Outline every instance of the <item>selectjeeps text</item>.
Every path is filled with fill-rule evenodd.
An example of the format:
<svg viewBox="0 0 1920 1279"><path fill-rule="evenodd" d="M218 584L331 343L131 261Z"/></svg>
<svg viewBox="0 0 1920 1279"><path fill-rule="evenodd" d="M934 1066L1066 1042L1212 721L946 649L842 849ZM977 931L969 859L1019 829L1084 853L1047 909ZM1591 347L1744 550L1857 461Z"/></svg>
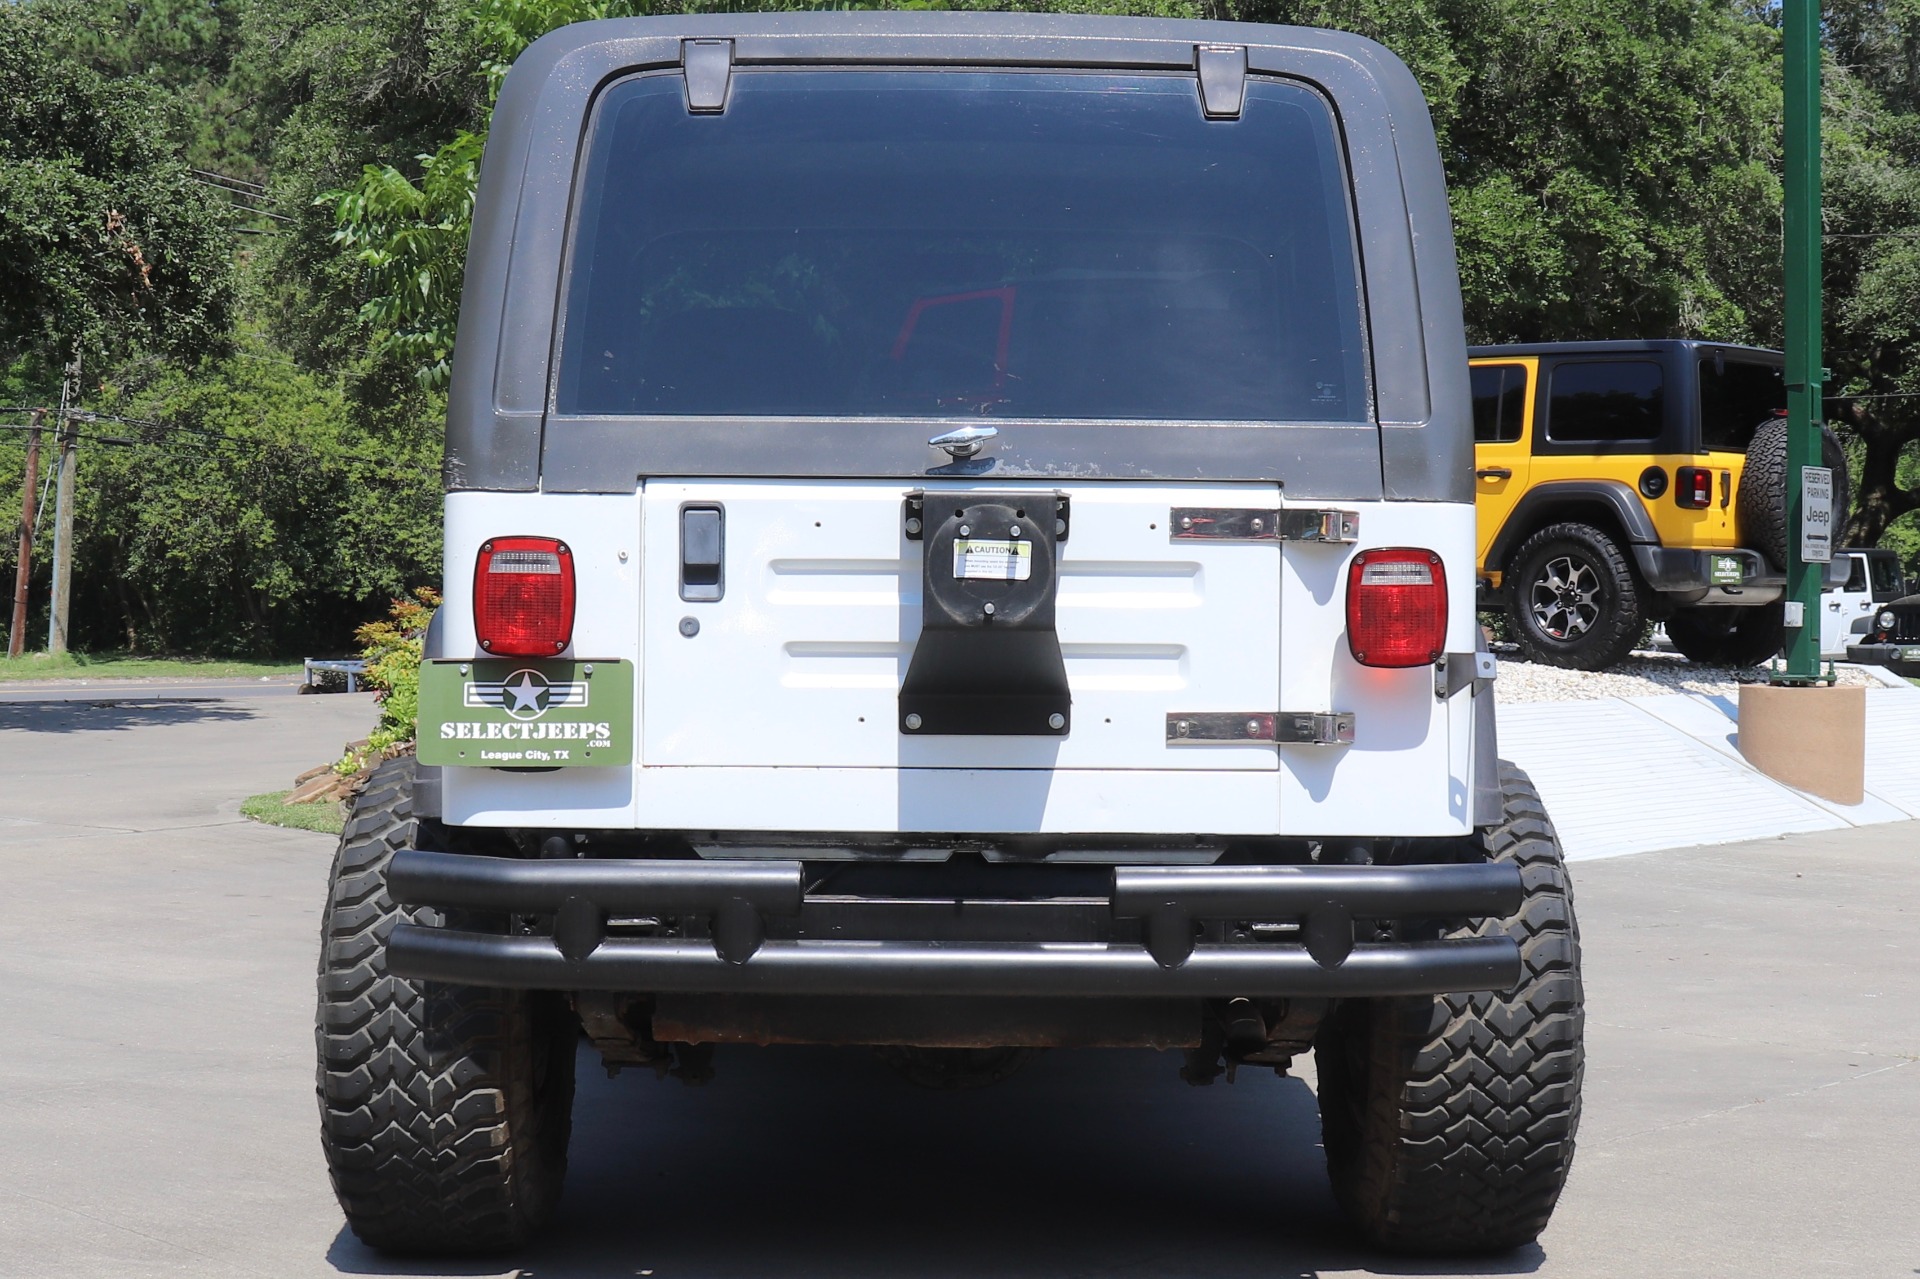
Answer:
<svg viewBox="0 0 1920 1279"><path fill-rule="evenodd" d="M387 762L356 802L335 865L320 977L319 1083L325 1150L351 1229L389 1251L512 1248L553 1213L564 1173L576 1052L700 1079L719 1044L866 1043L915 1080L985 1083L1045 1047L1176 1048L1189 1083L1315 1053L1328 1166L1340 1203L1373 1242L1416 1252L1505 1250L1542 1231L1572 1161L1583 1061L1578 938L1557 838L1525 776L1496 758L1491 662L1476 627L1473 420L1448 207L1427 108L1406 68L1376 44L1344 34L1246 25L976 14L818 13L609 21L562 29L527 50L500 94L478 193L446 435L446 591L421 678L418 755Z"/></svg>

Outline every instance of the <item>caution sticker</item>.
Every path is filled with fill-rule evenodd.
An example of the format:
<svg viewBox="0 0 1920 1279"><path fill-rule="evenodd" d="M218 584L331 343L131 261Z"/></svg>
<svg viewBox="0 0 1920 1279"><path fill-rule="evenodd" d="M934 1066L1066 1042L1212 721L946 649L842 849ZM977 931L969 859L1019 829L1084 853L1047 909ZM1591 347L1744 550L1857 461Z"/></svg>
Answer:
<svg viewBox="0 0 1920 1279"><path fill-rule="evenodd" d="M1014 581L1029 581L1032 569L1032 547L1030 542L1022 540L993 540L957 538L953 545L954 562L953 575L956 579Z"/></svg>

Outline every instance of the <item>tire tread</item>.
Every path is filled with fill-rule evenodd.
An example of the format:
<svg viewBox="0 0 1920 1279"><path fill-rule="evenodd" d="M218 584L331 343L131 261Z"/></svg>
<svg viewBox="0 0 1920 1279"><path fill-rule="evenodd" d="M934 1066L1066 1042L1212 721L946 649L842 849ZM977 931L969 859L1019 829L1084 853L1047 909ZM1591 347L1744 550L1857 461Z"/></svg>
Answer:
<svg viewBox="0 0 1920 1279"><path fill-rule="evenodd" d="M356 802L337 852L323 929L316 1019L317 1089L325 1153L338 1199L355 1235L373 1248L396 1253L475 1254L518 1248L552 1213L564 1174L572 1089L572 1044L546 996L417 982L387 973L385 940L398 922L438 923L436 913L397 906L385 891L385 867L396 850L413 845L417 827L411 807L412 757L382 763ZM534 1082L543 1066L547 1076L537 1096Z"/></svg>
<svg viewBox="0 0 1920 1279"><path fill-rule="evenodd" d="M1512 918L1485 920L1453 936L1512 935L1521 945L1524 973L1513 991L1348 1002L1324 1025L1318 1042L1324 1138L1336 1199L1375 1245L1395 1251L1433 1255L1503 1252L1535 1240L1552 1215L1573 1157L1584 1068L1584 994L1580 976L1578 930L1557 836L1525 772L1501 760L1504 820L1478 834L1484 856L1520 866L1525 887L1522 905Z"/></svg>

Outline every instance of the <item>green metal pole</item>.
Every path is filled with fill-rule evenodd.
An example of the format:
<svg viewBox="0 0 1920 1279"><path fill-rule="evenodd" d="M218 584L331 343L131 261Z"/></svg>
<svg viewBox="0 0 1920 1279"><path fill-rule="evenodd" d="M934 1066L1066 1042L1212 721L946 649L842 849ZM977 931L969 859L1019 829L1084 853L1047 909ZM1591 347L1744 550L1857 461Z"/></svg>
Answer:
<svg viewBox="0 0 1920 1279"><path fill-rule="evenodd" d="M1786 599L1789 624L1798 612L1800 624L1787 630L1785 671L1775 671L1772 682L1805 685L1819 678L1820 600L1825 564L1805 562L1802 555L1803 468L1822 465L1819 426L1822 408L1821 299L1821 108L1820 7L1817 0L1784 0L1785 160L1784 257L1785 323L1785 368L1789 416L1787 484L1788 577ZM1835 524L1845 516L1835 511Z"/></svg>

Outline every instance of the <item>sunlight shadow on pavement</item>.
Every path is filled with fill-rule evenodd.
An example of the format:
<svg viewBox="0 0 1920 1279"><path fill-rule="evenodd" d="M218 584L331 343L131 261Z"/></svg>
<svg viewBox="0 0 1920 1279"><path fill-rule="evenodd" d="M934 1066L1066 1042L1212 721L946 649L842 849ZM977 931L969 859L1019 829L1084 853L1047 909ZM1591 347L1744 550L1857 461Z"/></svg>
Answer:
<svg viewBox="0 0 1920 1279"><path fill-rule="evenodd" d="M354 1274L505 1274L524 1279L875 1277L1121 1275L1285 1279L1353 1270L1396 1275L1531 1274L1545 1260L1538 1247L1490 1260L1426 1263L1369 1253L1357 1245L1326 1187L1315 1098L1303 1081L1243 1070L1237 1083L1194 1089L1179 1083L1175 1053L1078 1051L1045 1054L1005 1084L977 1091L935 1092L906 1085L863 1049L721 1049L714 1084L696 1089L633 1071L608 1081L594 1053L581 1052L568 1187L556 1223L512 1264L410 1262L375 1255L343 1229L327 1255L336 1270Z"/></svg>
<svg viewBox="0 0 1920 1279"><path fill-rule="evenodd" d="M115 698L107 697L97 701L0 702L0 731L20 731L38 733L115 732L148 727L210 722L235 722L257 719L257 712L245 705L219 698L163 699L132 697Z"/></svg>

